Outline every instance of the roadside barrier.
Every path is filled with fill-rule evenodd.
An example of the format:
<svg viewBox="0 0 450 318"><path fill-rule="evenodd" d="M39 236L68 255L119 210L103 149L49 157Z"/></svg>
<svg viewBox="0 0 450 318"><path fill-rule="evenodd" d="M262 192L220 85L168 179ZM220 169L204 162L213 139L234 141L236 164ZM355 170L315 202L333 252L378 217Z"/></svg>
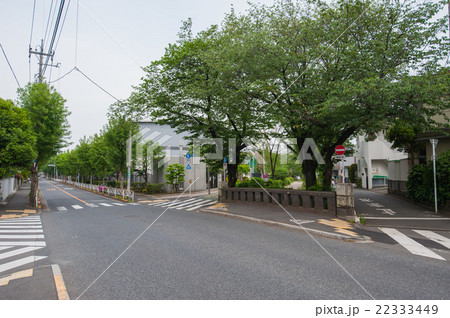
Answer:
<svg viewBox="0 0 450 318"><path fill-rule="evenodd" d="M221 195L223 201L230 201L251 202L273 204L277 204L277 202L283 206L298 207L306 211L323 212L329 213L333 215L337 215L336 192L328 191L308 191L287 189L255 188L233 188L223 187Z"/></svg>
<svg viewBox="0 0 450 318"><path fill-rule="evenodd" d="M111 196L115 196L115 197L119 196L125 199L130 199L128 200L134 201L134 191L132 190L114 188L110 187L102 186L91 184L82 183L68 180L54 179L56 181L72 185L79 188L92 191L98 193L105 194L105 193Z"/></svg>

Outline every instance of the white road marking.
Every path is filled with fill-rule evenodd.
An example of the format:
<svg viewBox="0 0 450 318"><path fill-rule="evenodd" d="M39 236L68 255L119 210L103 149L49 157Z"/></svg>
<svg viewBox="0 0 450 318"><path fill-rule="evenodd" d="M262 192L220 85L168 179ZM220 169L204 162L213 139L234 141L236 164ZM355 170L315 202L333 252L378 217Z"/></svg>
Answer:
<svg viewBox="0 0 450 318"><path fill-rule="evenodd" d="M91 203L88 203L87 206L93 208L95 208L99 206Z"/></svg>
<svg viewBox="0 0 450 318"><path fill-rule="evenodd" d="M67 208L63 206L59 207L57 207L57 210L60 211L67 211Z"/></svg>
<svg viewBox="0 0 450 318"><path fill-rule="evenodd" d="M0 246L41 246L45 247L46 245L45 241L0 241Z"/></svg>
<svg viewBox="0 0 450 318"><path fill-rule="evenodd" d="M111 207L113 205L106 203L99 203L100 205L108 207Z"/></svg>
<svg viewBox="0 0 450 318"><path fill-rule="evenodd" d="M152 206L160 206L166 204L170 202L173 202L171 201L168 202L166 201L162 202L150 203L147 205Z"/></svg>
<svg viewBox="0 0 450 318"><path fill-rule="evenodd" d="M43 233L43 232L42 228L38 229L4 229L0 229L0 233Z"/></svg>
<svg viewBox="0 0 450 318"><path fill-rule="evenodd" d="M141 204L137 203L128 203L128 205L140 206L139 205Z"/></svg>
<svg viewBox="0 0 450 318"><path fill-rule="evenodd" d="M0 239L44 239L44 235L43 235L37 234L39 235L0 235ZM32 243L31 245L33 245Z"/></svg>
<svg viewBox="0 0 450 318"><path fill-rule="evenodd" d="M112 204L116 205L117 206L123 206L127 205L123 203L113 202Z"/></svg>
<svg viewBox="0 0 450 318"><path fill-rule="evenodd" d="M179 203L174 204L169 208L183 209L188 206L198 205L199 204L205 200L201 199L198 199L188 202L184 201Z"/></svg>
<svg viewBox="0 0 450 318"><path fill-rule="evenodd" d="M47 258L47 256L30 256L10 262L3 264L0 265L0 273L17 267L25 265L31 263Z"/></svg>
<svg viewBox="0 0 450 318"><path fill-rule="evenodd" d="M434 232L425 230L412 230L419 234L427 238L444 246L449 249L450 249L450 239L449 239Z"/></svg>
<svg viewBox="0 0 450 318"><path fill-rule="evenodd" d="M198 208L214 204L218 203L215 201L210 201L210 202L199 204L201 205L197 205L193 207L186 209L187 211L191 211Z"/></svg>
<svg viewBox="0 0 450 318"><path fill-rule="evenodd" d="M19 228L28 229L41 229L42 227L42 225L0 225L0 229L21 229Z"/></svg>
<svg viewBox="0 0 450 318"><path fill-rule="evenodd" d="M71 206L75 209L83 209L83 207L79 205L73 205Z"/></svg>
<svg viewBox="0 0 450 318"><path fill-rule="evenodd" d="M381 204L379 203L375 203L376 202L372 203L367 203L367 205L372 207L379 208L383 208L385 207Z"/></svg>
<svg viewBox="0 0 450 318"><path fill-rule="evenodd" d="M39 222L19 222L21 223L17 222L3 222L5 223L0 223L0 227L2 227L4 225L40 225L43 223Z"/></svg>
<svg viewBox="0 0 450 318"><path fill-rule="evenodd" d="M0 260L3 259L15 256L33 251L35 251L43 248L44 247L27 246L29 247L25 247L21 248L11 251L3 253L0 254Z"/></svg>
<svg viewBox="0 0 450 318"><path fill-rule="evenodd" d="M396 212L390 209L377 209L377 210L382 212L383 214L394 215L396 214Z"/></svg>
<svg viewBox="0 0 450 318"><path fill-rule="evenodd" d="M0 251L3 250L11 248L11 246L1 246L0 249Z"/></svg>
<svg viewBox="0 0 450 318"><path fill-rule="evenodd" d="M437 259L441 260L445 260L445 259L427 248L412 239L395 229L391 228L378 228L382 231L388 235L396 241L401 245L412 253L418 255Z"/></svg>

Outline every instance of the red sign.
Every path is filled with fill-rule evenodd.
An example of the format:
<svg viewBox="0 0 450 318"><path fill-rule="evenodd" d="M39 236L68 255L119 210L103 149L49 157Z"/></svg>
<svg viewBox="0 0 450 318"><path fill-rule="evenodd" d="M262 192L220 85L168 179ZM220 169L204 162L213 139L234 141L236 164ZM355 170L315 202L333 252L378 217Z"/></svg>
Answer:
<svg viewBox="0 0 450 318"><path fill-rule="evenodd" d="M335 153L338 155L343 155L345 152L345 147L341 145L338 145L335 149Z"/></svg>

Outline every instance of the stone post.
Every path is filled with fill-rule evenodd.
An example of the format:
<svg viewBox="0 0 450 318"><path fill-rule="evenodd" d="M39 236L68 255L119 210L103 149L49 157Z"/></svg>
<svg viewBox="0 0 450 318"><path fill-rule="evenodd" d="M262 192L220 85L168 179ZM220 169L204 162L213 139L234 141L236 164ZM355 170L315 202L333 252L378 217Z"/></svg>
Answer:
<svg viewBox="0 0 450 318"><path fill-rule="evenodd" d="M352 218L355 216L354 192L354 185L347 183L338 183L336 186L336 190L337 212L337 216L347 218L347 217Z"/></svg>
<svg viewBox="0 0 450 318"><path fill-rule="evenodd" d="M219 179L218 184L218 202L222 202L224 201L223 198L223 193L222 191L223 189L228 187L227 182L223 181L220 181Z"/></svg>

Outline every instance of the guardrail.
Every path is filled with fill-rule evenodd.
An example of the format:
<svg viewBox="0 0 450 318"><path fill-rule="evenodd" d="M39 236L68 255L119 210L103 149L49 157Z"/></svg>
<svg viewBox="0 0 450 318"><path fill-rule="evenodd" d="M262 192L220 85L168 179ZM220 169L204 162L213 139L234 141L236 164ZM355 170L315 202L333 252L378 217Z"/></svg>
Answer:
<svg viewBox="0 0 450 318"><path fill-rule="evenodd" d="M68 180L54 179L56 181L69 184L79 188L92 191L98 193L106 194L116 196L120 196L123 198L127 198L131 200L132 201L134 201L134 191L132 190L121 189L91 184L82 183Z"/></svg>

